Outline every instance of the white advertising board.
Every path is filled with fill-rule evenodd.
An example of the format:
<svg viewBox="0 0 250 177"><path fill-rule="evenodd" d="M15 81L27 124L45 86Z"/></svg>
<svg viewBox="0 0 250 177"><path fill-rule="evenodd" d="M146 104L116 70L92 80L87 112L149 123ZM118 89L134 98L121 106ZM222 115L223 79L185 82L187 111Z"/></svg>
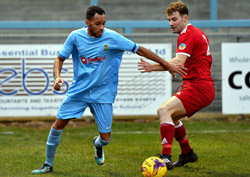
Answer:
<svg viewBox="0 0 250 177"><path fill-rule="evenodd" d="M250 114L250 43L222 43L222 110L223 114Z"/></svg>
<svg viewBox="0 0 250 177"><path fill-rule="evenodd" d="M73 75L73 67L71 59L66 60L64 63L61 75L65 81L65 85L60 92L53 90L53 64L56 57L62 46L63 45L0 45L0 117L53 116L55 116L62 100L64 99L67 90L71 84L71 82ZM171 75L167 72L140 73L138 70L137 63L141 57L130 52L124 52L123 58L119 74L119 81L117 98L114 104L114 115L155 115L156 113L157 107L164 103L171 95ZM156 53L164 59L171 59L171 44L141 44ZM86 116L91 114L89 110L87 109L84 114Z"/></svg>
<svg viewBox="0 0 250 177"><path fill-rule="evenodd" d="M162 72L140 73L138 70L137 63L141 57L131 52L124 52L119 74L119 79L118 92L116 100L114 106L114 115L156 115L158 107L164 103L171 95L171 90L172 86L171 75L167 72ZM144 46L154 52L160 56L165 59L171 59L171 44L141 44Z"/></svg>

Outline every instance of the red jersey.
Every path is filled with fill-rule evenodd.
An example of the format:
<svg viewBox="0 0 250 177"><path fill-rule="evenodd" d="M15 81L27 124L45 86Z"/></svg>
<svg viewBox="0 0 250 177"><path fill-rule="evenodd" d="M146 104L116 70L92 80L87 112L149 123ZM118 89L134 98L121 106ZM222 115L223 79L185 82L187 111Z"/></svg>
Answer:
<svg viewBox="0 0 250 177"><path fill-rule="evenodd" d="M212 57L210 52L209 45L209 41L205 33L201 30L197 28L196 28L190 24L189 23L186 27L180 34L177 41L177 49L176 54L184 55L188 56L188 57L184 65L187 70L187 75L183 76L183 83L189 83L206 84L213 85L213 80L211 76Z"/></svg>

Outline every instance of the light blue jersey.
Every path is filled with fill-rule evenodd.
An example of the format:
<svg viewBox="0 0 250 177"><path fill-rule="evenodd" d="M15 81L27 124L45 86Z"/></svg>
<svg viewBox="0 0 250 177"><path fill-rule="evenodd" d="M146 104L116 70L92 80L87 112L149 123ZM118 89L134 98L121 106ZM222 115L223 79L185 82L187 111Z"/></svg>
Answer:
<svg viewBox="0 0 250 177"><path fill-rule="evenodd" d="M73 62L74 75L72 83L66 95L67 95L68 99L82 101L89 103L113 103L115 99L117 93L118 79L119 68L121 63L123 51L128 51L137 52L139 46L130 40L124 37L118 33L112 30L105 28L103 33L101 37L95 37L97 38L90 37L87 33L87 27L72 32L68 37L62 49L59 54L60 57L66 59L72 54Z"/></svg>

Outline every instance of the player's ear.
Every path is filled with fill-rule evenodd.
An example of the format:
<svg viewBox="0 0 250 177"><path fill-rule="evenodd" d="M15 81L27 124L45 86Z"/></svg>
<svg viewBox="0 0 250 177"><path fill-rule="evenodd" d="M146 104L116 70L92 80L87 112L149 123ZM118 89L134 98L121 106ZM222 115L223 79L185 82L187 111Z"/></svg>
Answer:
<svg viewBox="0 0 250 177"><path fill-rule="evenodd" d="M85 23L88 27L90 23L90 21L89 20L85 20Z"/></svg>
<svg viewBox="0 0 250 177"><path fill-rule="evenodd" d="M188 15L186 14L183 16L184 20L184 21L188 21Z"/></svg>

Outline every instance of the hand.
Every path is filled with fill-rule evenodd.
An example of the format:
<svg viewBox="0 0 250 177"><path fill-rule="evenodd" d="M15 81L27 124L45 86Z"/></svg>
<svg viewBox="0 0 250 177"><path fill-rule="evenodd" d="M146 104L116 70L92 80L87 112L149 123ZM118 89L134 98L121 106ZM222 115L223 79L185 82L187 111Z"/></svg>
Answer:
<svg viewBox="0 0 250 177"><path fill-rule="evenodd" d="M186 69L183 65L171 64L168 66L168 70L170 74L171 74L176 78L177 77L175 73L177 73L181 75L182 76L188 75L187 74L185 71Z"/></svg>
<svg viewBox="0 0 250 177"><path fill-rule="evenodd" d="M60 78L56 78L54 81L54 89L58 91L60 91L61 86L64 84L64 80L63 79L59 77Z"/></svg>
<svg viewBox="0 0 250 177"><path fill-rule="evenodd" d="M150 72L154 71L153 70L152 64L149 63L142 59L140 59L141 61L142 62L138 62L138 70L141 70L141 73Z"/></svg>

